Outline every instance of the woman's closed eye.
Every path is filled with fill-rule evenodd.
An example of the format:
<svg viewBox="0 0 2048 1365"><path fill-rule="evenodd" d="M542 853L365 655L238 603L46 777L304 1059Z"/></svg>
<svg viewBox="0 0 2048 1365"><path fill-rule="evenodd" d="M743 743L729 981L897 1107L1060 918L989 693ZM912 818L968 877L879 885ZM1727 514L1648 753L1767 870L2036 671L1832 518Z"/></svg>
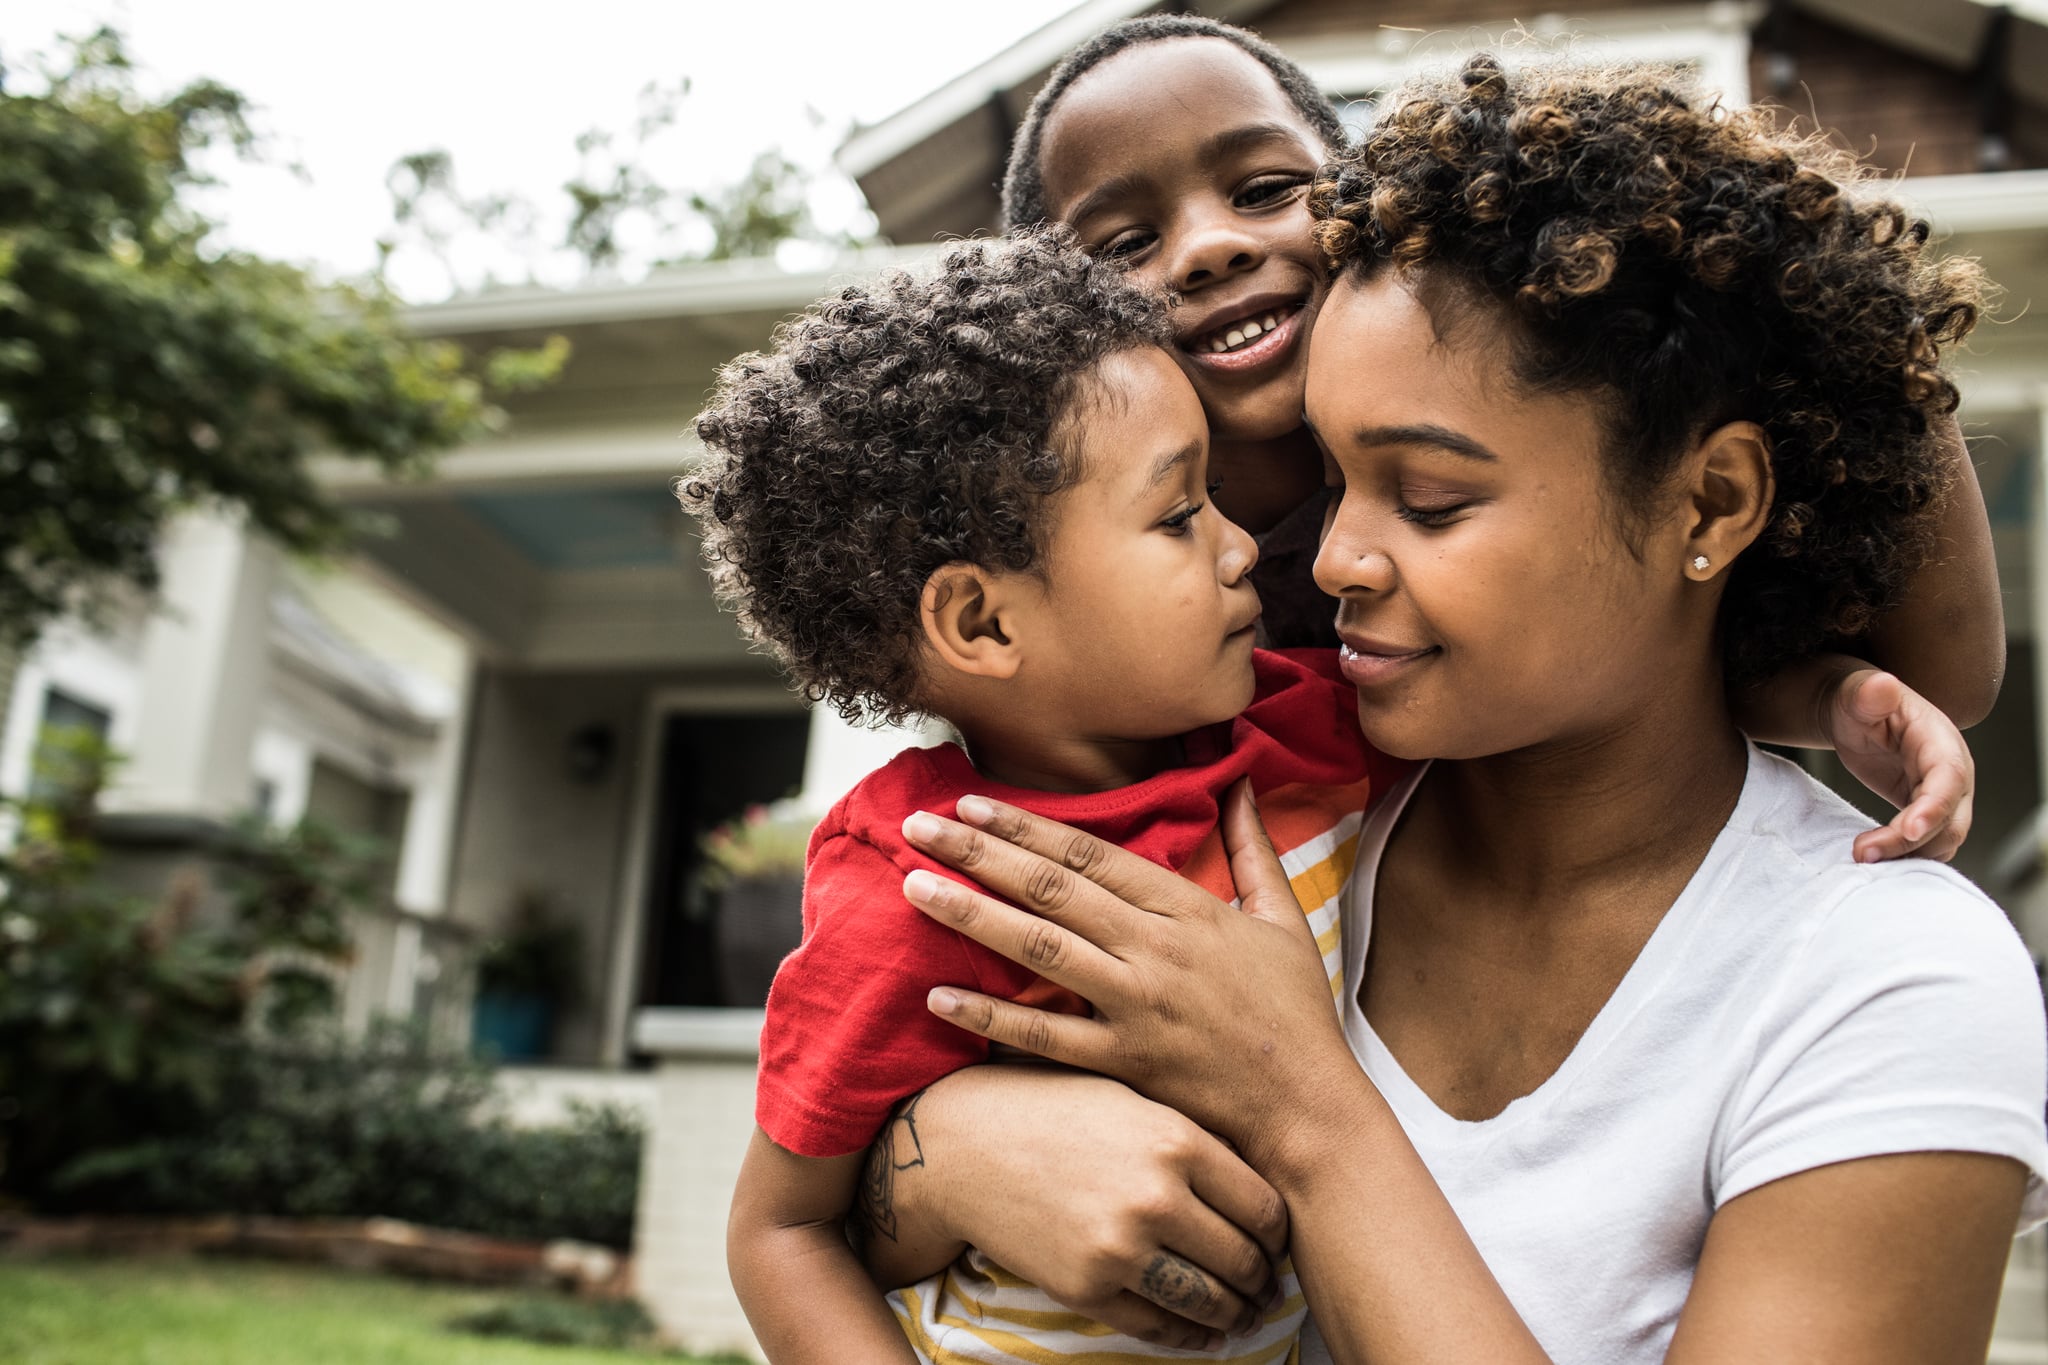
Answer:
<svg viewBox="0 0 2048 1365"><path fill-rule="evenodd" d="M1400 520L1431 529L1443 528L1455 523L1473 505L1469 500L1460 502L1415 506L1404 502L1395 513Z"/></svg>

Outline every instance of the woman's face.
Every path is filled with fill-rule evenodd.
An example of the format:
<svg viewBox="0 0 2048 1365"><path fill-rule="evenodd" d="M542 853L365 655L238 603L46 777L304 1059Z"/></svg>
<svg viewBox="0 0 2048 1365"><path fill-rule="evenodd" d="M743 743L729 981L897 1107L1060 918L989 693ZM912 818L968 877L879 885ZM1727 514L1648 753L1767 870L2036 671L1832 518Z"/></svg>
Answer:
<svg viewBox="0 0 2048 1365"><path fill-rule="evenodd" d="M1051 216L1071 226L1096 255L1124 262L1141 284L1180 296L1173 315L1178 359L1194 385L1216 437L1267 441L1300 426L1307 337L1324 285L1306 206L1306 190L1326 152L1320 141L1260 62L1221 38L1185 38L1148 43L1117 53L1069 87L1048 119L1041 144L1042 175Z"/></svg>
<svg viewBox="0 0 2048 1365"><path fill-rule="evenodd" d="M1341 497L1334 505L1315 567L1317 583L1337 599L1344 671L1357 687L1363 729L1380 749L1401 757L1473 758L1543 745L1590 741L1652 713L1644 708L1681 673L1712 664L1712 615L1683 574L1684 531L1679 504L1647 525L1639 554L1622 541L1607 500L1598 409L1588 395L1522 395L1511 386L1503 326L1488 303L1469 303L1443 334L1401 275L1387 271L1364 284L1348 274L1334 286L1315 327L1307 370L1306 413Z"/></svg>

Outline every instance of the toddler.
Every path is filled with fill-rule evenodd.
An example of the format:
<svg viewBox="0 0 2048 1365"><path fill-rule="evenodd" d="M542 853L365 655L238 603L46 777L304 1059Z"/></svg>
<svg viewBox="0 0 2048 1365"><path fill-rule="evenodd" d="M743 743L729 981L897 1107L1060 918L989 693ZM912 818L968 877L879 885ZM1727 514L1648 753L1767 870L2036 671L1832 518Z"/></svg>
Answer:
<svg viewBox="0 0 2048 1365"><path fill-rule="evenodd" d="M928 1013L927 992L945 983L1075 1012L1087 1006L914 910L900 894L909 870L955 875L910 848L900 827L917 810L948 812L968 792L996 796L1132 849L1231 897L1217 808L1231 785L1248 778L1339 990L1335 911L1375 763L1356 726L1354 694L1322 655L1256 651L1255 542L1213 508L1204 409L1175 359L1163 306L1053 231L955 247L930 279L898 274L819 305L783 329L772 352L733 361L697 428L712 456L681 494L702 519L714 580L751 634L771 645L809 696L855 719L939 716L961 742L907 751L865 779L821 823L809 848L802 945L782 966L767 1003L753 1140L733 1205L728 1258L741 1300L771 1360L1036 1360L1133 1355L1270 1362L1291 1358L1305 1309L1284 1265L1278 1304L1224 1352L1179 1352L1111 1334L970 1250L943 1273L888 1297L893 1323L844 1236L865 1153L900 1103L949 1071L987 1059L988 1044Z"/></svg>

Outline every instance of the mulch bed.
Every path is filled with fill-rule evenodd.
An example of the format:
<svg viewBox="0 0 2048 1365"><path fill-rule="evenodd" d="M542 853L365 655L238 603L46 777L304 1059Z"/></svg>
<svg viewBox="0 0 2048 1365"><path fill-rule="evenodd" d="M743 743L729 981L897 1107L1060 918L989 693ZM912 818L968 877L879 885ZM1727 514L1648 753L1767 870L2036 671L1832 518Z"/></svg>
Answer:
<svg viewBox="0 0 2048 1365"><path fill-rule="evenodd" d="M309 1262L469 1284L559 1289L592 1299L624 1298L631 1294L632 1259L608 1248L573 1241L517 1242L422 1226L391 1219L313 1220L231 1216L167 1219L92 1216L51 1220L0 1214L0 1259L30 1259L79 1254L111 1255L218 1254Z"/></svg>

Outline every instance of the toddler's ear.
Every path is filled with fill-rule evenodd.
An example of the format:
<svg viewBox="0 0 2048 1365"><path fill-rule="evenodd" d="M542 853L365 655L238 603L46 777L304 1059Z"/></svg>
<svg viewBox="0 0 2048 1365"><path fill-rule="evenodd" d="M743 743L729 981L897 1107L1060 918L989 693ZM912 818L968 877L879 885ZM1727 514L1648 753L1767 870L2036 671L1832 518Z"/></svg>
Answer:
<svg viewBox="0 0 2048 1365"><path fill-rule="evenodd" d="M928 577L921 598L921 620L927 644L943 665L970 675L999 679L1013 677L1021 661L1021 651L1014 632L1019 576L993 573L984 567L963 561L943 565Z"/></svg>

